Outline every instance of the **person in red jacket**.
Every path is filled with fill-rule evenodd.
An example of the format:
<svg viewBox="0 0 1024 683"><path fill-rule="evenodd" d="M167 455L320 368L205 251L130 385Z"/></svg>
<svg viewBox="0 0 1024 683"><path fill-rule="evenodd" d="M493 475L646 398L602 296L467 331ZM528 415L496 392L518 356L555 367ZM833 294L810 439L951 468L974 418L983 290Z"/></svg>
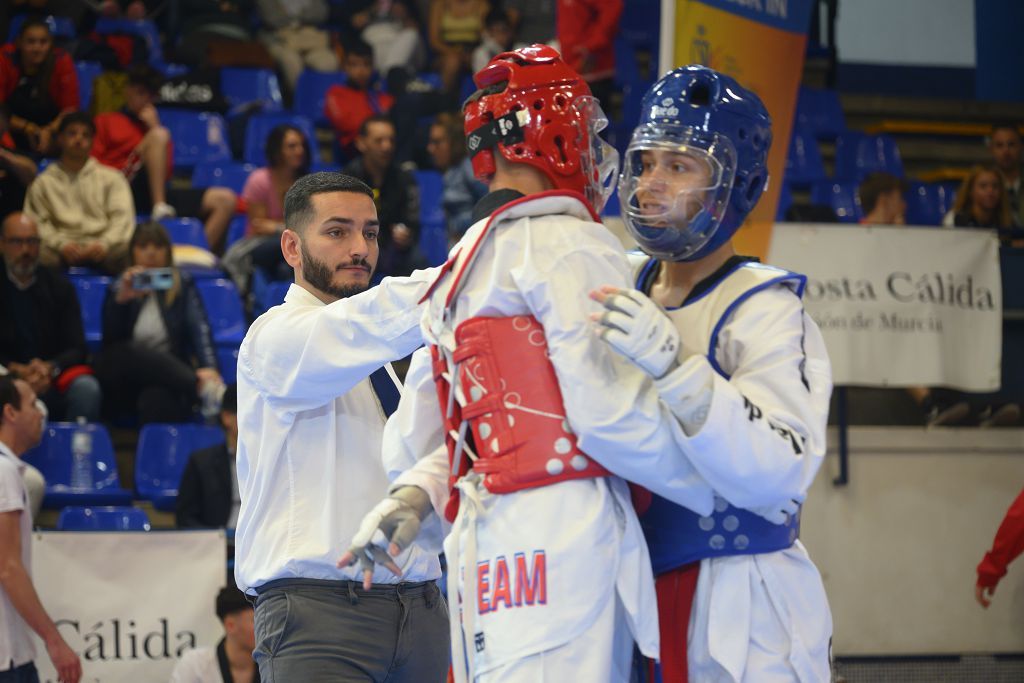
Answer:
<svg viewBox="0 0 1024 683"><path fill-rule="evenodd" d="M584 77L594 95L607 110L613 88L613 78L615 66L615 59L613 43L619 29L619 22L623 9L623 0L558 0L556 7L556 34L563 57L570 66Z"/></svg>
<svg viewBox="0 0 1024 683"><path fill-rule="evenodd" d="M196 188L169 190L166 184L173 171L173 146L168 129L161 124L155 104L162 82L162 76L150 66L142 65L129 70L125 93L125 106L120 110L101 113L94 118L96 129L91 155L103 164L121 171L130 183L137 214L148 214L155 220L178 215L195 216L203 219L207 240L213 250L219 253L222 249L228 226L237 204L237 195L227 187Z"/></svg>
<svg viewBox="0 0 1024 683"><path fill-rule="evenodd" d="M1022 490L1009 508L996 533L991 550L987 552L977 568L977 578L975 590L975 596L978 603L986 609L989 605L997 585L1001 579L1007 572L1007 566L1024 551L1024 490Z"/></svg>
<svg viewBox="0 0 1024 683"><path fill-rule="evenodd" d="M50 157L56 154L55 142L56 132L64 115L80 107L77 73L71 58L64 50L54 47L52 35L45 19L30 17L24 21L14 43L0 47L0 101L6 102L10 111L10 132L18 150Z"/></svg>
<svg viewBox="0 0 1024 683"><path fill-rule="evenodd" d="M328 91L325 98L325 114L338 136L339 143L346 160L359 156L354 144L364 121L372 116L387 113L394 103L394 98L380 88L373 81L374 62L372 48L362 40L353 40L347 47L343 69L347 77L347 83L343 85L334 85Z"/></svg>

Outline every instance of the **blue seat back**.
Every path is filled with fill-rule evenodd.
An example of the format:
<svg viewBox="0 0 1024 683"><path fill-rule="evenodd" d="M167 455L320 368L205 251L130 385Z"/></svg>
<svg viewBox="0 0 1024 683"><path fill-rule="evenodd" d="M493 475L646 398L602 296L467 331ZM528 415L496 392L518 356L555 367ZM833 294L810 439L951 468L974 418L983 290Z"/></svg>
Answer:
<svg viewBox="0 0 1024 683"><path fill-rule="evenodd" d="M347 81L347 75L343 72L323 72L307 69L300 73L296 86L293 109L295 113L306 117L317 125L326 125L327 121L324 111L326 93L332 85L344 85Z"/></svg>
<svg viewBox="0 0 1024 683"><path fill-rule="evenodd" d="M245 237L245 233L248 223L248 217L243 214L233 216L229 224L226 243L226 246L229 247Z"/></svg>
<svg viewBox="0 0 1024 683"><path fill-rule="evenodd" d="M72 436L79 426L75 423L52 422L47 425L40 444L24 454L23 459L38 469L45 477L48 489L55 486L70 486L72 466ZM85 426L92 438L92 471L93 489L99 491L119 488L118 475L114 451L109 433L102 424L93 423Z"/></svg>
<svg viewBox="0 0 1024 683"><path fill-rule="evenodd" d="M892 137L884 134L876 135L868 135L853 131L848 131L838 136L836 143L836 163L835 180L860 182L865 176L873 172L886 172L899 177L903 177L903 164L897 145Z"/></svg>
<svg viewBox="0 0 1024 683"><path fill-rule="evenodd" d="M238 291L233 281L223 278L203 279L195 281L205 308L215 343L240 345L247 328L242 302Z"/></svg>
<svg viewBox="0 0 1024 683"><path fill-rule="evenodd" d="M94 83L95 78L102 74L103 69L101 64L97 62L83 61L75 62L79 86L80 108L84 111L88 111L90 106Z"/></svg>
<svg viewBox="0 0 1024 683"><path fill-rule="evenodd" d="M421 223L420 246L430 265L443 264L447 257L448 248L447 223L442 204L443 184L443 177L440 172L433 170L419 170L414 173L420 193L420 217Z"/></svg>
<svg viewBox="0 0 1024 683"><path fill-rule="evenodd" d="M788 151L784 178L785 182L793 186L807 186L825 179L826 175L819 148L814 136L808 132L794 127Z"/></svg>
<svg viewBox="0 0 1024 683"><path fill-rule="evenodd" d="M52 35L56 38L67 40L75 38L77 33L75 28L74 21L69 17L49 15L44 18ZM7 42L14 42L20 29L26 18L26 14L19 14L11 18L10 23L10 27Z"/></svg>
<svg viewBox="0 0 1024 683"><path fill-rule="evenodd" d="M61 510L57 523L57 529L65 531L149 531L151 527L148 517L143 510L130 506L67 506Z"/></svg>
<svg viewBox="0 0 1024 683"><path fill-rule="evenodd" d="M284 112L269 112L253 115L249 120L246 127L244 158L246 162L260 166L266 166L265 148L267 137L273 128L282 124L291 124L303 132L310 146L311 164L319 163L318 145L314 127L309 118L301 115Z"/></svg>
<svg viewBox="0 0 1024 683"><path fill-rule="evenodd" d="M90 349L95 350L99 349L102 339L102 313L105 296L112 278L100 275L82 275L70 277L78 298L86 341Z"/></svg>
<svg viewBox="0 0 1024 683"><path fill-rule="evenodd" d="M222 346L217 348L217 356L219 369L223 380L226 384L232 384L236 382L237 374L238 347L232 346Z"/></svg>
<svg viewBox="0 0 1024 683"><path fill-rule="evenodd" d="M200 163L225 161L231 158L225 121L219 114L211 112L199 112L182 109L160 107L159 112L160 121L168 130L174 145L174 164L176 168L188 170Z"/></svg>
<svg viewBox="0 0 1024 683"><path fill-rule="evenodd" d="M144 425L140 433L136 454L135 473L136 488L140 496L149 500L161 495L176 494L185 467L190 456L194 451L224 442L225 438L223 431L218 427L194 424L178 424L151 423Z"/></svg>
<svg viewBox="0 0 1024 683"><path fill-rule="evenodd" d="M164 218L159 221L167 230L173 244L193 245L208 250L209 248L203 224L196 218L184 217L186 218Z"/></svg>
<svg viewBox="0 0 1024 683"><path fill-rule="evenodd" d="M223 67L220 71L221 92L231 106L236 106L252 102L258 102L262 103L264 110L279 110L283 108L283 100L277 76L273 70L261 68Z"/></svg>
<svg viewBox="0 0 1024 683"><path fill-rule="evenodd" d="M857 183L841 182L824 181L812 185L811 198L813 203L831 206L840 222L849 223L857 223L862 217L862 212L857 192Z"/></svg>
<svg viewBox="0 0 1024 683"><path fill-rule="evenodd" d="M835 90L800 87L798 94L795 121L796 125L809 133L817 139L833 140L846 131L846 120L838 94Z"/></svg>
<svg viewBox="0 0 1024 683"><path fill-rule="evenodd" d="M784 221L786 213L789 208L793 203L793 196L789 184L784 181L781 185L779 197L776 214L776 221Z"/></svg>
<svg viewBox="0 0 1024 683"><path fill-rule="evenodd" d="M193 170L191 182L193 187L204 188L216 186L229 188L238 194L240 194L248 177L257 167L252 164L231 160L221 160L223 161L202 162L197 164Z"/></svg>

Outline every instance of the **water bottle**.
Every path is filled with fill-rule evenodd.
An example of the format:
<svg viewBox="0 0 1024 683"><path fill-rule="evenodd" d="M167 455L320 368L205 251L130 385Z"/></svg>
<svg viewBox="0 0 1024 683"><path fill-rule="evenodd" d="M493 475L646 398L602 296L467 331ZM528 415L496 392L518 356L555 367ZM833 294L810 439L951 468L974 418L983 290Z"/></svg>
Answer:
<svg viewBox="0 0 1024 683"><path fill-rule="evenodd" d="M79 416L77 428L73 434L71 443L72 453L71 488L75 490L89 490L93 488L92 469L92 436L89 430L85 416Z"/></svg>

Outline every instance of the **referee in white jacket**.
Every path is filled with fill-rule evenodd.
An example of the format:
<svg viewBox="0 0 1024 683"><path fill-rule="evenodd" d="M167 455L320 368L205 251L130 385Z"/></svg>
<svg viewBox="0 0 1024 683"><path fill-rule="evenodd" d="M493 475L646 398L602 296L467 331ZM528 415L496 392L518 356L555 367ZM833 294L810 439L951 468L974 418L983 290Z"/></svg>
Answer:
<svg viewBox="0 0 1024 683"><path fill-rule="evenodd" d="M397 398L383 371L388 362L405 356L421 345L419 302L435 272L418 271L408 278L387 278L376 288L367 290L378 255L378 219L371 189L358 180L338 173L315 173L301 178L287 191L281 248L296 277L283 302L254 321L240 348L238 366L238 422L237 473L241 505L237 527L235 576L239 587L255 599L256 660L262 681L357 681L418 682L444 681L448 666L449 636L447 606L435 582L441 575L436 548L425 548L426 535L394 559L401 577L381 565L365 590L360 567L336 568L336 558L347 548L362 517L386 494L388 483L381 461L381 445L388 404Z"/></svg>

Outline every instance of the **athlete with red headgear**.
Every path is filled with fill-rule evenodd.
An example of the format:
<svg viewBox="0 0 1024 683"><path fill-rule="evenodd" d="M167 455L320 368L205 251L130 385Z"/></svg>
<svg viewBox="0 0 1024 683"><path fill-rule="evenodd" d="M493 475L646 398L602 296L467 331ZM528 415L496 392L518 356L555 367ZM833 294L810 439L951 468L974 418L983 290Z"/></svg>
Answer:
<svg viewBox="0 0 1024 683"><path fill-rule="evenodd" d="M368 515L341 565L361 561L367 572L419 536L418 543L443 532L442 516L453 524L445 542L452 609L453 668L459 681L628 680L634 639L642 652L656 658L658 643L656 607L648 552L623 477L704 515L713 512L713 493L679 452L680 426L660 403L648 376L610 350L594 333L589 315L602 309L585 296L589 290L610 281L630 288L630 267L620 244L597 217L614 182L618 154L597 135L606 120L584 81L550 47L534 46L498 55L474 77L479 90L464 107L467 144L476 174L491 190L476 207L478 219L452 251L443 273L428 293L422 328L429 347L414 353L400 406L384 432L384 459L393 480L391 494Z"/></svg>

